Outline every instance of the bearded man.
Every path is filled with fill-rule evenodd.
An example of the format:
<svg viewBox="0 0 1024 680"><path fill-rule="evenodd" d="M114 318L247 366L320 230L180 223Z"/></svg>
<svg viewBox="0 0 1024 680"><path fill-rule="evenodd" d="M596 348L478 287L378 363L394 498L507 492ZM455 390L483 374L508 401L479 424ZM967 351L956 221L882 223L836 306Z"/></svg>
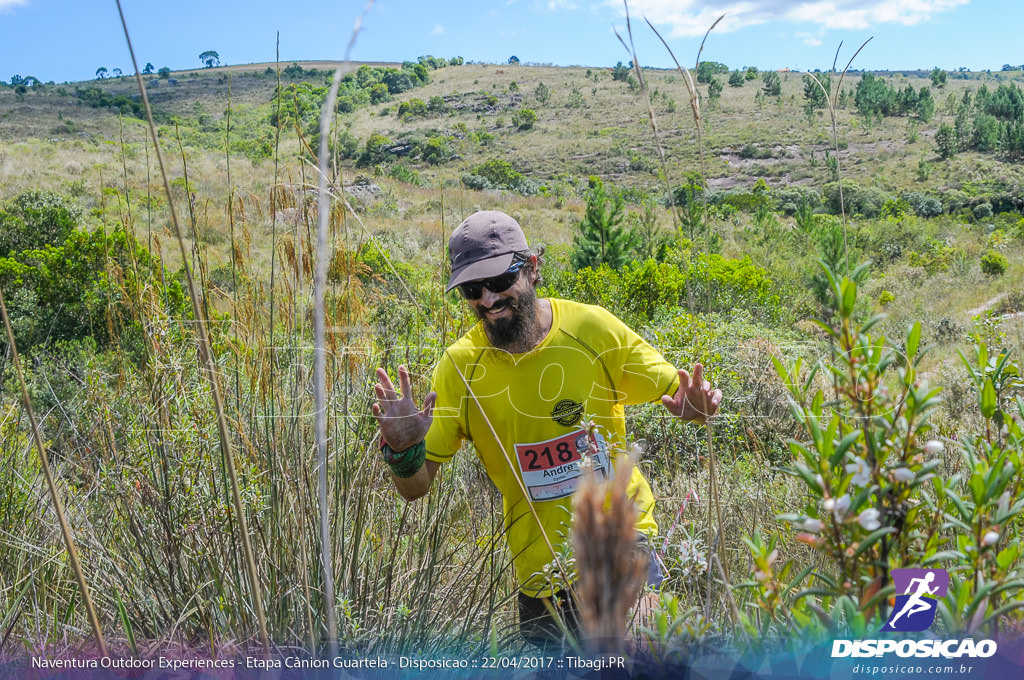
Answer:
<svg viewBox="0 0 1024 680"><path fill-rule="evenodd" d="M420 409L413 400L408 370L399 366L399 392L384 370L378 368L373 412L381 428L384 455L399 493L410 502L427 494L440 466L450 460L468 440L503 498L504 526L519 587L520 632L526 640L541 646L561 640L563 627L549 613L558 610L573 634L578 634L573 602L544 572L568 538L572 515L572 496L584 474L579 463L586 459L599 479L614 477L618 461L626 459L625 405L660 400L670 414L700 424L716 413L723 395L703 379L703 366L677 371L649 344L604 308L553 298L538 298L534 289L540 280L538 259L515 219L499 211L477 211L454 230L449 241L451 273L447 289L457 288L481 322L445 351L436 367L431 390ZM636 530L642 546L657 533L652 492L647 481L636 467L631 468L628 493L637 506ZM654 554L649 550L648 584L658 586L664 575Z"/></svg>

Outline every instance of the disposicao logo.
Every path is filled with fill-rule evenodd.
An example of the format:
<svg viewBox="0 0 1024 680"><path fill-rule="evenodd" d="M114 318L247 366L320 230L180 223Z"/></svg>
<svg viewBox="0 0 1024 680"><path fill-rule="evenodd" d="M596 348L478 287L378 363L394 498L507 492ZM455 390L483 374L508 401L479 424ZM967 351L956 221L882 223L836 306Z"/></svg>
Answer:
<svg viewBox="0 0 1024 680"><path fill-rule="evenodd" d="M949 574L943 569L908 568L891 570L896 594L891 615L882 631L918 632L928 629L934 621L938 600L947 594L949 583Z"/></svg>
<svg viewBox="0 0 1024 680"><path fill-rule="evenodd" d="M918 632L926 630L933 624L939 599L946 595L949 585L949 573L942 569L907 568L891 570L896 593L892 610L888 620L880 632ZM975 641L969 638L963 640L907 639L902 640L890 639L834 640L831 657L880 657L892 652L900 657L937 658L976 657L988 658L997 652L997 643L992 640Z"/></svg>

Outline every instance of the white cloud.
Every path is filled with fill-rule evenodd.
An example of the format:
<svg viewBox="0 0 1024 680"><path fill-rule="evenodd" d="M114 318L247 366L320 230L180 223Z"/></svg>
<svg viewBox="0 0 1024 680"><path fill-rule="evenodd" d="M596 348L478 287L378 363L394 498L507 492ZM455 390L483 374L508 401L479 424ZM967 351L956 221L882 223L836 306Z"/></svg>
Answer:
<svg viewBox="0 0 1024 680"><path fill-rule="evenodd" d="M430 32L430 36L438 36L443 34L445 29L443 25L439 24L435 24L433 28Z"/></svg>
<svg viewBox="0 0 1024 680"><path fill-rule="evenodd" d="M27 4L28 0L0 0L0 12L12 9L18 6L22 6Z"/></svg>
<svg viewBox="0 0 1024 680"><path fill-rule="evenodd" d="M645 17L659 27L668 26L673 37L703 35L716 19L724 13L725 17L715 31L731 32L747 26L779 21L792 21L816 24L825 29L839 29L848 30L865 29L878 24L894 23L913 25L927 20L934 14L950 10L967 3L971 0L806 0L794 2L790 0L709 0L702 2L695 0L629 0L629 13L635 17ZM604 4L622 9L621 0L604 0Z"/></svg>
<svg viewBox="0 0 1024 680"><path fill-rule="evenodd" d="M534 11L549 12L553 12L565 10L576 10L580 8L578 4L573 0L536 0L533 5ZM610 0L607 4L611 4ZM600 6L598 4L593 6Z"/></svg>
<svg viewBox="0 0 1024 680"><path fill-rule="evenodd" d="M801 38L804 44L808 46L815 47L821 46L823 43L821 37L824 31L820 31L818 35L812 34L813 33L799 32L795 33L795 37Z"/></svg>

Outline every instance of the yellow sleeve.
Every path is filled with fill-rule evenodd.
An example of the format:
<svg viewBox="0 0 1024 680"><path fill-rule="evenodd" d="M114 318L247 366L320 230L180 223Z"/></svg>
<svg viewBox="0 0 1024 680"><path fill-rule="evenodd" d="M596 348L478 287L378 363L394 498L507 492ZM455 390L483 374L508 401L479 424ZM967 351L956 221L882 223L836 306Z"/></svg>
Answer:
<svg viewBox="0 0 1024 680"><path fill-rule="evenodd" d="M466 438L465 429L462 423L462 407L465 387L447 350L442 356L435 369L432 388L438 395L434 409L432 422L425 439L427 459L439 463L447 463L459 449Z"/></svg>
<svg viewBox="0 0 1024 680"><path fill-rule="evenodd" d="M608 318L606 322L615 339L616 345L613 351L617 356L613 366L620 367L615 382L620 402L626 404L637 404L660 400L661 395L674 394L678 386L678 371L664 357L645 340L609 312L605 312Z"/></svg>

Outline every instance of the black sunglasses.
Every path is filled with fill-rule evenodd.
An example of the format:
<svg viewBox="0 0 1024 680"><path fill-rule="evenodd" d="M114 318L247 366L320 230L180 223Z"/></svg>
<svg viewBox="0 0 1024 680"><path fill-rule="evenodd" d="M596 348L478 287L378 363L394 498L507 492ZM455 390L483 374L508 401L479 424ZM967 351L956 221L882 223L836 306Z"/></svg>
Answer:
<svg viewBox="0 0 1024 680"><path fill-rule="evenodd" d="M501 293L511 287L517 280L524 266L528 260L519 260L514 262L505 273L490 278L463 283L457 286L463 297L468 300L476 300L480 298L484 287L493 293Z"/></svg>

